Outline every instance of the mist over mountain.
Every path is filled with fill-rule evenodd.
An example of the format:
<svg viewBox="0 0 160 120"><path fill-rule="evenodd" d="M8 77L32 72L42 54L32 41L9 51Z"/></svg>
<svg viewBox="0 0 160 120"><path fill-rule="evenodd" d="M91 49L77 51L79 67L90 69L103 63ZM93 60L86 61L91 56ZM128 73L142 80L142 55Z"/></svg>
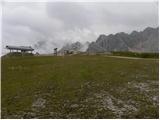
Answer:
<svg viewBox="0 0 160 120"><path fill-rule="evenodd" d="M159 28L160 27L156 28L147 27L147 28L140 32L134 31L130 34L129 34L122 32L115 34L111 34L107 36L103 34L100 35L96 41L91 43L88 48L87 51L88 52L102 52L119 51L125 51L142 52L158 52L159 50Z"/></svg>
<svg viewBox="0 0 160 120"><path fill-rule="evenodd" d="M60 52L62 52L66 50L73 51L86 51L88 47L88 45L91 43L87 42L83 43L77 42L73 43L69 43L63 46L59 51Z"/></svg>

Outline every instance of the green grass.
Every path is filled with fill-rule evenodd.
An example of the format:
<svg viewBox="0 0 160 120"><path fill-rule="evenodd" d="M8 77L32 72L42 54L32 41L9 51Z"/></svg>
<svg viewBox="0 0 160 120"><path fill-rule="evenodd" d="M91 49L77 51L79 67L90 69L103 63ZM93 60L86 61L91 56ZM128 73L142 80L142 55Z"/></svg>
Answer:
<svg viewBox="0 0 160 120"><path fill-rule="evenodd" d="M138 60L114 58L103 56L98 56L74 56L54 57L50 56L24 57L12 57L2 58L2 118L158 118L158 102L151 99L158 96L158 59L153 60L145 59L138 59ZM44 107L40 106L34 109L32 104L40 98L45 100ZM143 83L142 89L138 87L139 83ZM131 110L132 106L137 110ZM115 111L119 109L122 113ZM109 98L113 101L108 102ZM131 105L127 109L127 105ZM124 102L117 102L122 101Z"/></svg>

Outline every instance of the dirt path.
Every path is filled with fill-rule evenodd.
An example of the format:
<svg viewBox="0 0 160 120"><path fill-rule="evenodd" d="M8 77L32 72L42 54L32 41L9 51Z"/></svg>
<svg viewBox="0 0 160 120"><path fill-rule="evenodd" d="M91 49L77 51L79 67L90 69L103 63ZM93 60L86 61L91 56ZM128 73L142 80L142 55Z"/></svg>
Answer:
<svg viewBox="0 0 160 120"><path fill-rule="evenodd" d="M125 59L133 59L137 60L137 59L150 60L158 60L160 59L148 58L143 58L131 57L119 56L105 56L108 57L120 58Z"/></svg>

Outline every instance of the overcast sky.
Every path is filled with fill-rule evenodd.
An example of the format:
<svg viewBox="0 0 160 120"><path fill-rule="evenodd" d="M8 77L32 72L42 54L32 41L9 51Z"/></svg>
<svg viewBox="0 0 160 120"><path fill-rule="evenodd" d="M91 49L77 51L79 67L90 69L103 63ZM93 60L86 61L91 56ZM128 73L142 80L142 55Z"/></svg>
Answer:
<svg viewBox="0 0 160 120"><path fill-rule="evenodd" d="M5 48L6 45L12 45L31 46L35 48L35 51L42 53L52 53L54 48L57 47L60 49L63 45L69 42L74 42L79 41L83 43L89 41L95 41L100 34L113 34L119 32L124 32L129 33L134 30L140 31L144 29L149 26L152 27L158 27L158 2L144 2L143 3L137 2L131 2L129 3L125 2L121 3L97 2L33 2L28 2L24 3L16 2L4 2L2 12L2 48L3 46L2 52L3 54L7 52Z"/></svg>

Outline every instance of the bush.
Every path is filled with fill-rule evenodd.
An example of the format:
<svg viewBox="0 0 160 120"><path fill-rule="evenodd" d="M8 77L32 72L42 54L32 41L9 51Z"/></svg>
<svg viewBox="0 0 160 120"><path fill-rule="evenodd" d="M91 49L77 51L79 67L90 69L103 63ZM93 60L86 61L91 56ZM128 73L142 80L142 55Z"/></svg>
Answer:
<svg viewBox="0 0 160 120"><path fill-rule="evenodd" d="M9 53L3 56L6 57L12 57L25 56L33 56L35 54L31 53L27 53L15 52L11 52L13 53Z"/></svg>

